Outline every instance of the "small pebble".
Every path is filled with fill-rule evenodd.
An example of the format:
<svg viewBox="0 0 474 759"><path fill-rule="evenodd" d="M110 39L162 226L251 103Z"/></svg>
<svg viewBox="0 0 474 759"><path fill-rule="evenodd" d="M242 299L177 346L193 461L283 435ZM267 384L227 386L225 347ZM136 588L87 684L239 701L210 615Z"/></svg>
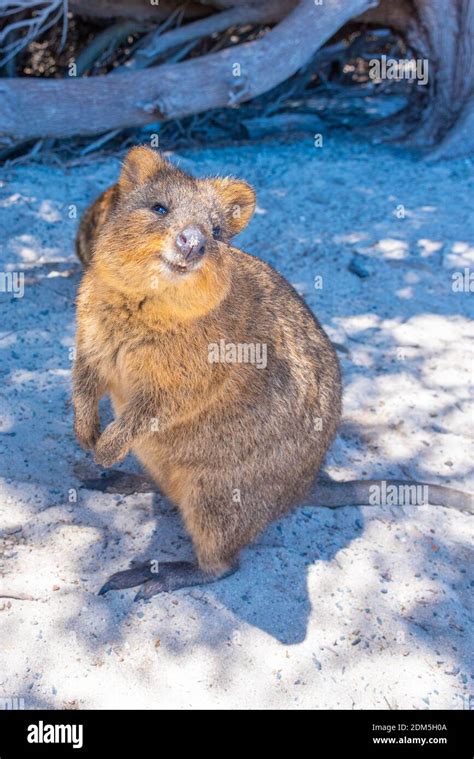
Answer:
<svg viewBox="0 0 474 759"><path fill-rule="evenodd" d="M348 266L348 270L352 273L356 275L360 278L366 278L370 276L370 272L361 256L355 255L352 259Z"/></svg>

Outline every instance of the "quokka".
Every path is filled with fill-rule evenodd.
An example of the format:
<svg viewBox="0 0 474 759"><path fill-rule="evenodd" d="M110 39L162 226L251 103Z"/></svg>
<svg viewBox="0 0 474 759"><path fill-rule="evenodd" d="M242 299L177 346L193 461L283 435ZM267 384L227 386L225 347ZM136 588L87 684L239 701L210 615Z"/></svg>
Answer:
<svg viewBox="0 0 474 759"><path fill-rule="evenodd" d="M255 193L248 183L230 178L194 179L147 147L134 147L127 155L118 182L102 194L83 216L77 238L77 253L85 268L77 303L77 348L73 379L74 429L81 446L94 451L96 463L108 468L132 451L165 495L178 507L194 545L197 562L161 562L156 573L153 561L113 575L100 592L141 585L139 598L219 579L235 571L240 553L266 526L298 504L322 496L321 505L368 503L368 483L336 483L315 487L316 477L337 429L341 412L341 380L337 355L321 325L289 283L268 264L232 246L230 240L247 225L255 209ZM226 345L265 346L265 366L249 361L210 361L210 346L219 346ZM104 393L109 395L117 418L101 432L97 405Z"/></svg>

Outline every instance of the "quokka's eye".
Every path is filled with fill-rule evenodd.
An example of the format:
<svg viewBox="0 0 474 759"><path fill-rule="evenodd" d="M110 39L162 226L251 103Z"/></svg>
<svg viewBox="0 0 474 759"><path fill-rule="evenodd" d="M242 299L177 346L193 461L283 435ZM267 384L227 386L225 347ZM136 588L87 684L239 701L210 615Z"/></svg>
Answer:
<svg viewBox="0 0 474 759"><path fill-rule="evenodd" d="M156 205L152 207L152 211L161 216L163 216L167 214L168 213L168 209L164 206L160 204L156 204Z"/></svg>
<svg viewBox="0 0 474 759"><path fill-rule="evenodd" d="M217 226L214 226L212 230L212 234L214 239L219 239L221 235L221 227Z"/></svg>

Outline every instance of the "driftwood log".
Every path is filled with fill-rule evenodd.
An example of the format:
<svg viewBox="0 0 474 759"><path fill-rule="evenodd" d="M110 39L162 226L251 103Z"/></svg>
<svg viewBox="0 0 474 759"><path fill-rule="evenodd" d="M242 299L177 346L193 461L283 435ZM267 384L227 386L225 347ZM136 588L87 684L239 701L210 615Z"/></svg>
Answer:
<svg viewBox="0 0 474 759"><path fill-rule="evenodd" d="M16 142L46 137L67 137L96 134L194 114L214 108L235 106L270 90L290 77L311 60L322 45L351 20L390 27L403 35L414 56L429 60L429 83L426 88L414 87L407 108L390 119L388 126L392 137L423 149L429 148L434 158L464 155L474 152L474 0L325 0L320 4L312 0L255 0L242 3L235 0L205 0L183 3L176 0L162 0L157 4L144 0L71 0L70 9L85 16L124 19L164 21L179 9L185 22L176 28L149 32L141 47L125 66L110 74L90 77L72 76L61 79L32 77L0 78L0 144L7 146ZM261 38L180 62L154 65L154 60L168 50L235 26L255 23L276 25Z"/></svg>

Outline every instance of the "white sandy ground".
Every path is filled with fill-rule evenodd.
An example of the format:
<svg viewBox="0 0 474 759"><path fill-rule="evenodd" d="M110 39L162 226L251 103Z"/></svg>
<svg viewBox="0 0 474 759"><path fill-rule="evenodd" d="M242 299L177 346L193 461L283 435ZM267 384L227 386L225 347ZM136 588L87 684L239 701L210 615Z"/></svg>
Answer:
<svg viewBox="0 0 474 759"><path fill-rule="evenodd" d="M117 496L83 489L74 472L95 467L74 441L69 403L75 293L81 276L72 253L76 219L69 217L71 206L82 210L116 175L119 163L111 159L65 169L56 166L28 165L5 169L0 189L0 267L27 273L24 298L1 292L0 521L3 547L2 594L29 594L34 600L0 599L0 697L24 697L25 707L94 708L468 708L473 689L472 576L473 517L439 507L300 509L273 526L243 554L240 573L215 585L158 596L147 604L133 604L134 590L99 597L95 594L107 576L138 558L185 558L191 555L190 543L174 509L156 495ZM338 135L317 150L311 141L193 150L174 157L195 173L235 173L252 181L258 192L258 212L238 244L272 263L301 289L339 348L344 374L344 420L326 466L332 477L414 477L474 490L473 417L468 405L473 357L472 294L452 291L452 273L474 265L473 164L468 160L430 166L392 148L368 146ZM371 275L363 280L347 269L356 251ZM318 275L323 275L323 290L312 287ZM122 469L138 470L129 456Z"/></svg>

